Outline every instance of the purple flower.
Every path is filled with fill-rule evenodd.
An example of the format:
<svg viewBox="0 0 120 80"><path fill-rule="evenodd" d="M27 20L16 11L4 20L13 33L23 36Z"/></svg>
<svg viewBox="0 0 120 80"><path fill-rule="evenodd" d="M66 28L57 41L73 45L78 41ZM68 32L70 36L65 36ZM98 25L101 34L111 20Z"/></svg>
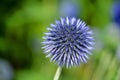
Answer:
<svg viewBox="0 0 120 80"><path fill-rule="evenodd" d="M112 15L114 22L118 24L120 27L120 2L115 2L112 7Z"/></svg>
<svg viewBox="0 0 120 80"><path fill-rule="evenodd" d="M60 8L59 6L60 10L59 11L61 12L59 12L61 16L66 16L70 17L79 16L80 8L80 7L77 3L76 1L66 0L62 0L64 1L60 0L61 2L60 3Z"/></svg>
<svg viewBox="0 0 120 80"><path fill-rule="evenodd" d="M66 66L67 68L69 67L76 66L80 65L81 62L86 63L88 58L88 54L91 54L90 50L91 51L93 49L94 39L92 36L92 32L89 27L84 23L86 22L84 22L79 19L73 18L75 17L71 18L65 17L67 18L61 18L61 20L60 21L56 21L55 24L51 24L51 27L49 28L48 29L49 32L45 33L46 36L42 38L44 38L43 46L44 44L44 51L47 55L47 57L51 57L51 61L56 63L60 66Z"/></svg>

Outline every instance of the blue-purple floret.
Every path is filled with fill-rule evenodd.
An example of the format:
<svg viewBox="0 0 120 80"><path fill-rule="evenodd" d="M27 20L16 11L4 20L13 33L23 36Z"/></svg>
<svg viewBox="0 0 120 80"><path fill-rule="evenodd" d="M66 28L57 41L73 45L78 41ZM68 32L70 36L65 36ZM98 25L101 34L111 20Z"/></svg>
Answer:
<svg viewBox="0 0 120 80"><path fill-rule="evenodd" d="M86 63L87 63L88 57L89 59L88 55L92 53L90 52L93 48L94 43L94 39L92 35L92 30L91 32L90 28L86 25L87 24L79 19L73 18L75 17L71 18L65 17L67 18L61 18L61 20L60 21L56 21L55 24L51 24L51 27L46 29L48 29L48 31L49 32L45 33L44 42L43 41L44 47L43 46L44 50L44 51L47 55L47 57L51 57L51 61L56 63L60 66L66 66L67 68L69 67L76 66L80 65L81 62Z"/></svg>

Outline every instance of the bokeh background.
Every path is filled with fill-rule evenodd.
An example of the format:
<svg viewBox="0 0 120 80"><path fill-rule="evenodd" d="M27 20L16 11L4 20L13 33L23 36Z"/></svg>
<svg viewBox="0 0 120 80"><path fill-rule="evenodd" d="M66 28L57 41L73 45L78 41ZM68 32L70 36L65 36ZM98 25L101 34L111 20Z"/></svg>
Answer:
<svg viewBox="0 0 120 80"><path fill-rule="evenodd" d="M84 21L90 26L94 33L95 41L96 43L94 48L93 55L90 55L90 59L89 59L87 64L82 64L78 67L69 69L64 68L60 77L60 80L120 80L120 1L118 0L0 0L0 80L53 80L54 74L57 68L57 65L53 63L50 63L49 58L45 58L45 54L43 54L43 50L41 48L42 37L47 30L46 29L52 22L53 24L55 20L59 20L61 16L63 17L67 16L80 18Z"/></svg>

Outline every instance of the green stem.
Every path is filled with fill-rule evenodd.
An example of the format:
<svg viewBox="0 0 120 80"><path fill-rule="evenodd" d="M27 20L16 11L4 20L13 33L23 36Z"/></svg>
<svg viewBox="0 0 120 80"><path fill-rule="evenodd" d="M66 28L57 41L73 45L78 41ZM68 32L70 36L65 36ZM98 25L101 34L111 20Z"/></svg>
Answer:
<svg viewBox="0 0 120 80"><path fill-rule="evenodd" d="M62 70L62 67L58 67L58 68L55 74L54 79L55 80L59 80L60 75Z"/></svg>

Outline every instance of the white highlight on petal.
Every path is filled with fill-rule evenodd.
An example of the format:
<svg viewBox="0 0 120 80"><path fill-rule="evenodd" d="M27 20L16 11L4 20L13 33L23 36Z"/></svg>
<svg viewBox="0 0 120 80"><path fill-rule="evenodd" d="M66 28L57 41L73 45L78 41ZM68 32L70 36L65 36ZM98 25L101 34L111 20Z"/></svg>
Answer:
<svg viewBox="0 0 120 80"><path fill-rule="evenodd" d="M46 32L48 33L44 33L44 34L50 36L48 35L52 35L52 33Z"/></svg>
<svg viewBox="0 0 120 80"><path fill-rule="evenodd" d="M61 24L64 25L64 20L65 19L61 18Z"/></svg>
<svg viewBox="0 0 120 80"><path fill-rule="evenodd" d="M56 28L54 27L58 27L56 25L52 24L50 24L50 26Z"/></svg>
<svg viewBox="0 0 120 80"><path fill-rule="evenodd" d="M68 17L66 17L66 21L67 25L69 25L69 21Z"/></svg>
<svg viewBox="0 0 120 80"><path fill-rule="evenodd" d="M77 18L72 18L71 21L71 25L73 25L75 23L76 19Z"/></svg>
<svg viewBox="0 0 120 80"><path fill-rule="evenodd" d="M89 58L85 53L84 56L86 59L90 59Z"/></svg>
<svg viewBox="0 0 120 80"><path fill-rule="evenodd" d="M52 31L52 29L51 28L47 28L47 30Z"/></svg>
<svg viewBox="0 0 120 80"><path fill-rule="evenodd" d="M53 44L55 42L51 41L45 41L41 43L48 45L46 44Z"/></svg>
<svg viewBox="0 0 120 80"><path fill-rule="evenodd" d="M82 59L84 63L87 63L87 61L84 56L81 56Z"/></svg>
<svg viewBox="0 0 120 80"><path fill-rule="evenodd" d="M68 69L69 66L70 56L71 55L67 53L67 61L66 66Z"/></svg>
<svg viewBox="0 0 120 80"><path fill-rule="evenodd" d="M67 55L68 54L64 53L63 61L66 62Z"/></svg>
<svg viewBox="0 0 120 80"><path fill-rule="evenodd" d="M85 29L86 24L84 23L86 22L82 22L80 26L81 26L81 30Z"/></svg>
<svg viewBox="0 0 120 80"><path fill-rule="evenodd" d="M94 33L91 31L89 31L86 33L92 35Z"/></svg>
<svg viewBox="0 0 120 80"><path fill-rule="evenodd" d="M82 21L81 21L77 23L77 28L79 29L81 27Z"/></svg>
<svg viewBox="0 0 120 80"><path fill-rule="evenodd" d="M77 26L81 21L79 18L77 21Z"/></svg>

